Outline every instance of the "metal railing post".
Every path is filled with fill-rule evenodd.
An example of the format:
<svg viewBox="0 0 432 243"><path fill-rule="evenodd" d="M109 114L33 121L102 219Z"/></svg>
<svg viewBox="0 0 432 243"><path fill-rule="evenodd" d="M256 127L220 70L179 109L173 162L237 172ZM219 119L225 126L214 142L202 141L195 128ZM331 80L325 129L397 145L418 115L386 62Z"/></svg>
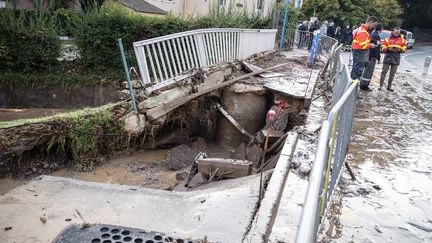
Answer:
<svg viewBox="0 0 432 243"><path fill-rule="evenodd" d="M283 24L282 29L281 37L279 45L279 53L282 50L284 38L285 36L285 32L287 17L288 13L289 5L290 0L286 0L285 5L284 20Z"/></svg>
<svg viewBox="0 0 432 243"><path fill-rule="evenodd" d="M129 72L129 70L124 52L122 41L122 39L120 38L118 38L118 45L119 47L122 60L125 74L125 77L128 83L128 86L131 97L131 104L134 112L137 113L138 113L136 104L135 95L135 91L133 87ZM138 124L140 124L139 121ZM138 118L139 120L139 115Z"/></svg>

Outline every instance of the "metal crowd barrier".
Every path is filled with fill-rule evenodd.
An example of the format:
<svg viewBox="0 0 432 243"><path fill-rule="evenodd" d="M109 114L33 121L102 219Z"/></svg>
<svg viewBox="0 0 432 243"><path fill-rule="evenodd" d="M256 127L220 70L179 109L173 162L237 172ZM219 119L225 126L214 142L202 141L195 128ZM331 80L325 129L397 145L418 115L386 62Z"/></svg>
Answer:
<svg viewBox="0 0 432 243"><path fill-rule="evenodd" d="M333 90L332 108L327 118L323 123L321 129L315 158L312 170L309 176L309 182L303 207L301 219L298 229L296 239L296 243L309 243L316 242L320 229L323 224L328 210L331 204L332 196L342 173L341 173L347 156L356 106L357 92L358 83L351 80L348 68L341 58L340 52L341 46L333 45L329 58L330 80L334 79ZM322 46L326 46L326 42L322 42ZM329 48L328 46L323 48Z"/></svg>
<svg viewBox="0 0 432 243"><path fill-rule="evenodd" d="M146 40L135 42L133 44L135 53L137 60L141 78L144 83L157 83L166 82L179 77L186 71L199 67L205 67L220 63L246 58L254 54L274 49L274 46L277 30L269 29L216 29L202 29L178 33Z"/></svg>

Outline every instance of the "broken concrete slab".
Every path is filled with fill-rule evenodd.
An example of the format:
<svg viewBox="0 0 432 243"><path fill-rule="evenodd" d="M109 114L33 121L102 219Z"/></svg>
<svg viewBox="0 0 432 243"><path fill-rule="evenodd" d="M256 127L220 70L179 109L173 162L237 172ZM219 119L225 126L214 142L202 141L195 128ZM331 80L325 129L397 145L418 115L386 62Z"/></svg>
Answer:
<svg viewBox="0 0 432 243"><path fill-rule="evenodd" d="M188 95L192 92L192 87L188 85L183 85L182 87L178 87L174 88L164 91L157 95L152 97L150 97L143 101L139 103L138 107L140 111L144 112L149 109L153 108L165 102L170 102L182 97L184 97Z"/></svg>
<svg viewBox="0 0 432 243"><path fill-rule="evenodd" d="M213 175L214 174L219 177L230 178L236 178L246 176L251 174L252 170L252 162L244 160L225 159L221 158L203 158L197 160L198 171L204 173L208 175Z"/></svg>
<svg viewBox="0 0 432 243"><path fill-rule="evenodd" d="M308 79L298 78L291 78L280 77L276 78L269 78L265 81L267 81L264 85L265 88L271 91L276 92L282 95L299 99L304 99L305 97L308 84Z"/></svg>
<svg viewBox="0 0 432 243"><path fill-rule="evenodd" d="M225 181L222 187L186 192L174 192L127 186L88 182L49 176L44 176L19 187L0 197L0 229L11 227L11 229L0 233L0 242L51 242L64 229L71 224L81 224L82 221L75 211L78 210L86 221L91 224L99 223L117 225L165 233L178 237L200 239L207 237L208 242L241 242L244 235L251 221L258 200L259 176L252 176ZM44 213L47 220L46 224L41 223L40 218ZM37 192L36 198L30 190Z"/></svg>
<svg viewBox="0 0 432 243"><path fill-rule="evenodd" d="M218 84L222 83L225 79L225 72L222 70L211 73L210 73L205 77L204 78L203 83L197 86L198 92L201 91L202 91L212 86L218 85Z"/></svg>

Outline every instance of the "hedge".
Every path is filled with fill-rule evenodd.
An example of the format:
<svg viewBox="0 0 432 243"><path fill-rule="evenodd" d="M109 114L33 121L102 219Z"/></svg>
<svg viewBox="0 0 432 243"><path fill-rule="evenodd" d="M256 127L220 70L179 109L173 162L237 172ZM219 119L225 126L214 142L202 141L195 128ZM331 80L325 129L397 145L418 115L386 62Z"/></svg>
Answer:
<svg viewBox="0 0 432 243"><path fill-rule="evenodd" d="M36 73L42 70L55 71L62 75L65 68L55 59L59 56L60 46L58 35L69 35L75 37L75 42L80 50L81 60L77 61L72 73L77 70L81 73L108 70L117 70L122 73L120 56L117 44L117 38L122 38L126 50L132 50L132 42L193 29L219 27L244 28L269 28L271 24L271 18L262 18L258 16L250 17L244 14L228 13L221 13L208 16L184 20L174 16L158 17L151 17L138 15L120 5L113 3L106 3L99 10L86 14L62 9L52 12L22 11L17 12L9 9L0 9L0 29L5 30L0 32L0 62L6 65L0 65L0 70L11 72L31 72Z"/></svg>

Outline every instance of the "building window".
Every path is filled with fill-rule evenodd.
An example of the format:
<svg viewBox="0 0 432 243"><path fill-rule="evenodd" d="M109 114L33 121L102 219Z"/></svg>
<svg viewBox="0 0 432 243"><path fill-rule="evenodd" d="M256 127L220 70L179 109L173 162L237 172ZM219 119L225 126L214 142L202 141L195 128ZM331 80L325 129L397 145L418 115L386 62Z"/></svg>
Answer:
<svg viewBox="0 0 432 243"><path fill-rule="evenodd" d="M257 9L262 11L264 6L264 0L257 0Z"/></svg>
<svg viewBox="0 0 432 243"><path fill-rule="evenodd" d="M220 7L221 6L225 6L226 4L226 0L218 0L219 2Z"/></svg>

